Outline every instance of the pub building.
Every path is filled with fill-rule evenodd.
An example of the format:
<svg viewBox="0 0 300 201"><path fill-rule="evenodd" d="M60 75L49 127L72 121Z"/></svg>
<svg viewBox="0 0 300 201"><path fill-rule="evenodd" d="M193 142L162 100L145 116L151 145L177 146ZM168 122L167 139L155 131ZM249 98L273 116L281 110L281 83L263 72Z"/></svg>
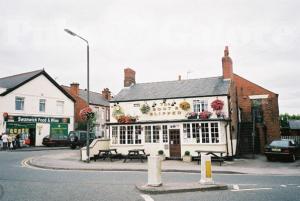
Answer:
<svg viewBox="0 0 300 201"><path fill-rule="evenodd" d="M197 151L208 152L212 151L224 152L223 156L230 157L243 153L248 154L258 150L266 144L280 136L279 128L278 95L233 73L232 62L226 45L222 59L222 76L182 80L180 76L178 80L146 83L135 83L135 71L129 68L124 69L124 87L110 102L110 139L111 147L117 149L120 153L127 154L129 149L144 149L147 154L157 155L159 150L163 151L167 158L181 158L188 150L192 156L197 156ZM255 126L255 140L252 136L253 126ZM260 119L261 121L250 122L253 119ZM252 113L254 105L254 99L256 112Z"/></svg>
<svg viewBox="0 0 300 201"><path fill-rule="evenodd" d="M60 138L67 138L69 131L72 131L74 126L74 99L53 79L43 69L35 71L20 74L2 78L0 78L0 111L2 115L0 117L0 133L6 132L10 135L14 136L18 134L22 134L22 137L30 139L30 146L42 146L43 137L50 136Z"/></svg>

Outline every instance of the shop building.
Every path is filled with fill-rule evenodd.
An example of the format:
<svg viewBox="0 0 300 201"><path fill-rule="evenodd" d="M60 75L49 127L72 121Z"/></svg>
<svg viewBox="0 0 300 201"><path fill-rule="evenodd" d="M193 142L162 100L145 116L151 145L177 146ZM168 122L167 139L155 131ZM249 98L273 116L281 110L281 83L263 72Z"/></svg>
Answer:
<svg viewBox="0 0 300 201"><path fill-rule="evenodd" d="M87 90L81 89L79 87L79 83L73 83L69 85L71 86L61 86L76 100L75 105L75 129L82 130L82 129L86 129L85 126L85 122L82 121L79 114L82 109L89 106L96 113L95 128L94 126L95 134L96 136L103 137L108 135L108 128L106 125L107 122L109 122L109 101L111 98L111 93L109 89L108 88L104 88L101 93L94 92L90 91L90 100L88 105L87 100Z"/></svg>
<svg viewBox="0 0 300 201"><path fill-rule="evenodd" d="M69 135L67 134L74 129L74 100L44 69L20 74L2 78L0 78L0 113L2 114L0 117L0 132L8 132L9 135L15 135L20 134L28 136L30 140L30 145L35 146L42 146L42 142L43 138L50 135L54 137L65 138Z"/></svg>

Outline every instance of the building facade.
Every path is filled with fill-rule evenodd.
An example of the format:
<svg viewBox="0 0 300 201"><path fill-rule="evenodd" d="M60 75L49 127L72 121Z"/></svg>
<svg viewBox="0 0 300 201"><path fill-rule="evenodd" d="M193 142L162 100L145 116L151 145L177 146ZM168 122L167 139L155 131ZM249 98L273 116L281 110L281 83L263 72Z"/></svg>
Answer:
<svg viewBox="0 0 300 201"><path fill-rule="evenodd" d="M20 134L27 135L32 146L41 146L43 138L50 135L60 137L67 137L69 132L74 129L74 99L43 70L38 70L36 71L30 72L2 78L0 78L0 113L2 114L0 117L0 132L6 132L10 135L15 135Z"/></svg>
<svg viewBox="0 0 300 201"><path fill-rule="evenodd" d="M79 88L79 84L77 83L73 83L69 85L71 87L65 86L62 87L76 100L75 105L75 129L82 130L82 129L86 129L86 125L85 124L80 117L79 112L84 108L90 106L96 114L94 131L95 131L96 136L101 137L107 137L108 133L108 128L106 125L107 122L109 122L109 101L111 98L111 93L109 89L105 87L101 93L91 92L90 90L90 102L88 105L87 100L87 91Z"/></svg>

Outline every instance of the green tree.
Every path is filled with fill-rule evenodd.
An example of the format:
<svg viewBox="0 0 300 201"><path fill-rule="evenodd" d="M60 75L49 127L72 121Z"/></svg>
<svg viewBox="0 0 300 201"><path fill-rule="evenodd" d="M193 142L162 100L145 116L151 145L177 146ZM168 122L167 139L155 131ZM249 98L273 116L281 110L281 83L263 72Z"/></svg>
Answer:
<svg viewBox="0 0 300 201"><path fill-rule="evenodd" d="M300 120L300 116L299 114L295 114L291 115L287 113L283 113L285 114L280 114L280 124L281 128L289 128L288 120Z"/></svg>

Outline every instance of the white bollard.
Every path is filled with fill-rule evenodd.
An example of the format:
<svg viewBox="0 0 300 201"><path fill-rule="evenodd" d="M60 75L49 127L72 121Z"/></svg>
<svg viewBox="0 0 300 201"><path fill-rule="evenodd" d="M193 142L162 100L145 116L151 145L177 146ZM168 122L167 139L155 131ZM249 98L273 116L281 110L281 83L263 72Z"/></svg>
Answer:
<svg viewBox="0 0 300 201"><path fill-rule="evenodd" d="M161 176L161 158L158 156L148 156L148 184L146 185L156 187L162 185Z"/></svg>
<svg viewBox="0 0 300 201"><path fill-rule="evenodd" d="M212 179L211 156L203 154L201 154L201 178L200 183L203 184L214 184L213 180Z"/></svg>

